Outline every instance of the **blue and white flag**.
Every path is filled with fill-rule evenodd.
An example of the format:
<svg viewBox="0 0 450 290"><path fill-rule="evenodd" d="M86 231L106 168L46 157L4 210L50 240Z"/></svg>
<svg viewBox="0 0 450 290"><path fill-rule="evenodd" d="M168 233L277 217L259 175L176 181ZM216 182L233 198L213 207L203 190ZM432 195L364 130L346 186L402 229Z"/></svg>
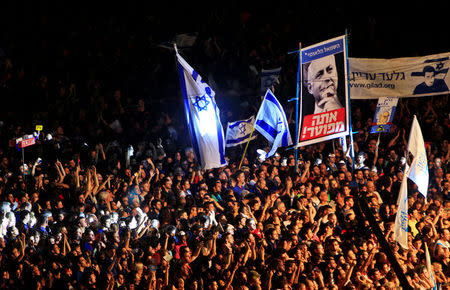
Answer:
<svg viewBox="0 0 450 290"><path fill-rule="evenodd" d="M407 180L406 176L404 176L401 183L398 202L398 209L396 215L394 226L394 240L398 242L404 249L408 249L408 201L407 184Z"/></svg>
<svg viewBox="0 0 450 290"><path fill-rule="evenodd" d="M267 70L262 69L261 74L261 95L263 94L274 85L275 85L279 78L281 70L281 66L279 68Z"/></svg>
<svg viewBox="0 0 450 290"><path fill-rule="evenodd" d="M256 117L255 123L254 127L272 144L271 150L267 153L266 158L268 158L276 153L277 148L292 145L292 142L287 120L285 113L281 105L270 90L268 89Z"/></svg>
<svg viewBox="0 0 450 290"><path fill-rule="evenodd" d="M232 147L244 143L248 142L253 129L254 115L248 119L234 122L229 122L226 133L226 147ZM256 137L256 135L252 135L250 140L254 140Z"/></svg>
<svg viewBox="0 0 450 290"><path fill-rule="evenodd" d="M408 178L412 180L417 186L420 193L426 198L427 194L429 180L429 176L428 165L425 147L423 136L418 122L416 116L414 116L408 143L408 150L414 157L409 171Z"/></svg>
<svg viewBox="0 0 450 290"><path fill-rule="evenodd" d="M214 98L215 94L213 90L204 82L200 76L178 53L175 47L179 72L180 83L182 92L184 99L184 104L187 122L193 144L194 150L201 163L202 169L208 169L220 167L227 165L225 157L225 142L223 130L219 115L219 111Z"/></svg>

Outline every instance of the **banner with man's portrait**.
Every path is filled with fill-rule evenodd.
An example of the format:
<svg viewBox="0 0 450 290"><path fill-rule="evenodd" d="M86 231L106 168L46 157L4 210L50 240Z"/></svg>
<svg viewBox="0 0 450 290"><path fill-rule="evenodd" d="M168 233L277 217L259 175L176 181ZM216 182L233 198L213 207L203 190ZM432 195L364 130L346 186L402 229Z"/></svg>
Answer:
<svg viewBox="0 0 450 290"><path fill-rule="evenodd" d="M398 101L398 98L392 97L382 97L378 99L377 106L370 133L376 133L389 132L391 128L394 115Z"/></svg>
<svg viewBox="0 0 450 290"><path fill-rule="evenodd" d="M348 134L349 130L349 109L347 75L347 51L345 36L341 36L301 49L301 79L302 77L299 129L297 139L298 146L304 146L344 136Z"/></svg>
<svg viewBox="0 0 450 290"><path fill-rule="evenodd" d="M449 89L450 83L450 77L448 73L450 65L450 53L442 53L440 54L431 55L420 57L411 57L387 59L349 58L349 73L350 95L351 99L376 99L381 96L390 97L417 97L437 95L450 93Z"/></svg>

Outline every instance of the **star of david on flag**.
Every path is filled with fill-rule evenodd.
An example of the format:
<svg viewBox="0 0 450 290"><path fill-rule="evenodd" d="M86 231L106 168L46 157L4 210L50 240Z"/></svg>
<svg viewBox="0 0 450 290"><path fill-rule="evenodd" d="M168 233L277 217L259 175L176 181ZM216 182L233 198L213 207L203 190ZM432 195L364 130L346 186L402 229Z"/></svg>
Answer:
<svg viewBox="0 0 450 290"><path fill-rule="evenodd" d="M204 95L202 96L196 96L195 99L194 106L198 111L207 110L207 107L210 102L208 101Z"/></svg>
<svg viewBox="0 0 450 290"><path fill-rule="evenodd" d="M181 90L183 95L185 112L187 120L187 124L191 137L195 153L200 162L203 169L208 169L221 167L227 165L225 157L225 140L222 125L220 119L220 112L215 101L215 92L203 81L201 77L179 54L175 46Z"/></svg>
<svg viewBox="0 0 450 290"><path fill-rule="evenodd" d="M250 137L253 127L254 119L254 115L248 119L228 123L226 134L226 147L231 147L248 142L248 140ZM254 140L256 137L256 135L252 135L250 140Z"/></svg>

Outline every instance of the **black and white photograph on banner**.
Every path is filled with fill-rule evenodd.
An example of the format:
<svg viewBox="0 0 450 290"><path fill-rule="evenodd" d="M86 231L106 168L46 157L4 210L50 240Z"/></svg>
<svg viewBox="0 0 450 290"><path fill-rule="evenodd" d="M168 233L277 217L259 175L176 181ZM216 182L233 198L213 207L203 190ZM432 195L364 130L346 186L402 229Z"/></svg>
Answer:
<svg viewBox="0 0 450 290"><path fill-rule="evenodd" d="M449 92L450 76L448 73L450 66L450 52L418 57L410 57L387 59L349 58L350 73L349 71L350 95L352 99L376 99L380 97L418 97L444 94Z"/></svg>
<svg viewBox="0 0 450 290"><path fill-rule="evenodd" d="M347 69L345 36L339 37L311 46L301 49L301 55L302 62L301 113L299 132L299 144L307 145L342 136L348 132L348 100L346 74Z"/></svg>

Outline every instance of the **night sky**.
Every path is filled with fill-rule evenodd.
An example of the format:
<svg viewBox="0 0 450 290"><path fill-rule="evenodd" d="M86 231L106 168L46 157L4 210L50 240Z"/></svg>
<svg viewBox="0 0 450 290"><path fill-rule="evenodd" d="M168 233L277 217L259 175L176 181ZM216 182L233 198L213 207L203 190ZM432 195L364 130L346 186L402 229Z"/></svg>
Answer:
<svg viewBox="0 0 450 290"><path fill-rule="evenodd" d="M416 4L412 1L402 7L393 7L392 3L351 1L344 4L328 1L232 1L208 3L204 1L163 1L162 7L156 7L156 1L124 1L117 6L112 0L107 5L75 1L39 1L30 5L20 1L10 1L2 7L0 38L0 47L18 66L23 67L30 81L36 80L42 75L47 75L50 82L85 81L89 78L105 79L118 86L116 79L124 80L128 92L134 95L149 96L155 99L178 93L174 89L164 90L165 84L172 87L176 79L173 55L153 47L160 42L168 40L178 33L199 32L201 40L218 34L226 45L228 39L244 29L252 38L248 41L253 48L265 44L267 35L276 35L276 50L281 54L297 49L299 41L306 46L349 32L349 57L383 58L407 57L445 52L449 51L448 38L448 24L437 5ZM106 55L127 54L127 65L111 66ZM200 46L191 60L198 62L203 60ZM158 85L158 93L151 93L151 77ZM166 74L156 76L150 72L161 66L160 71ZM101 51L106 59L98 60L97 51ZM22 98L34 98L25 90ZM1 110L16 111L15 107L5 107ZM27 110L27 106L21 106L20 110ZM67 80L68 71L71 79Z"/></svg>

